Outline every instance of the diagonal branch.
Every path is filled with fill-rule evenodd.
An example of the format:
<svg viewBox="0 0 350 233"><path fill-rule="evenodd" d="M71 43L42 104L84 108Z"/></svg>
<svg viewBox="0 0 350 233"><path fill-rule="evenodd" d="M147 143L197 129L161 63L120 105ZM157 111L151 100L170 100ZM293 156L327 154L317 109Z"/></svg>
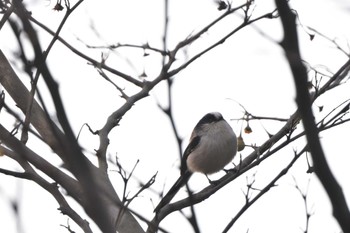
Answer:
<svg viewBox="0 0 350 233"><path fill-rule="evenodd" d="M39 41L37 35L28 19L29 15L22 3L18 0L14 0L15 12L20 18L24 29L33 47L35 55L35 63L42 74L51 94L56 110L59 121L63 129L64 133L56 126L46 113L42 110L38 104L33 102L32 112L35 108L39 115L35 117L33 113L31 122L35 128L39 127L42 132L48 131L49 136L44 139L51 141L56 147L53 148L57 154L61 157L65 164L66 168L70 170L79 181L79 187L81 192L75 192L74 199L79 202L88 214L104 232L115 232L115 226L113 221L120 209L119 206L120 201L108 177L94 166L85 156L76 140L73 132L67 118L60 96L57 85L45 63ZM29 93L19 79L14 81L9 78L16 75L2 53L0 57L5 63L0 62L0 69L6 73L0 72L0 77L1 83L7 82L5 89L9 88L13 95L20 99L18 104L22 105L21 110L25 112L28 98L23 97L23 93L11 85L15 82L19 85L15 87L20 87L28 97ZM141 228L137 222L130 213L126 213L123 217L122 224L118 230L121 232L139 232ZM5 129L0 125L3 134L1 136L7 140L6 146L11 143L15 143L21 147L12 146L12 149L21 151L28 150L24 145L16 141L14 137L7 133ZM76 189L73 185L64 187L70 190ZM42 164L38 164L42 169ZM44 120L42 123L39 118Z"/></svg>
<svg viewBox="0 0 350 233"><path fill-rule="evenodd" d="M25 172L17 172L4 169L0 168L0 173L1 173L19 178L33 181L44 189L52 195L59 205L59 210L64 214L70 217L77 224L83 229L85 233L92 233L88 222L82 218L80 216L75 210L71 208L71 207L65 198L59 190L57 183L50 183L40 176L26 160L19 154L4 147L0 146L0 150L1 154L5 154L9 157L17 161L21 165Z"/></svg>
<svg viewBox="0 0 350 233"><path fill-rule="evenodd" d="M34 98L35 93L37 89L37 83L39 79L40 73L40 69L37 69L35 76L31 83L31 88L30 94L31 98L29 99L29 103L25 113L25 118L22 131L21 140L25 143L27 142L28 138L28 132L31 116L31 111L32 105ZM57 30L46 50L43 56L43 60L46 61L48 55L52 48L54 44L57 40L58 36L62 29L70 14L81 4L83 0L81 0L77 3L76 3L72 9L68 9ZM42 100L40 93L38 92L43 107L46 107L45 106Z"/></svg>
<svg viewBox="0 0 350 233"><path fill-rule="evenodd" d="M68 43L68 42L61 37L57 35L57 40L59 41L70 50L78 56L84 59L92 64L96 66L104 69L114 74L139 87L143 87L143 82L138 80L138 79L132 77L111 67L92 58L81 52ZM32 22L40 27L48 33L53 36L55 36L55 32L54 32L42 23L37 20L31 16L28 16L29 18Z"/></svg>
<svg viewBox="0 0 350 233"><path fill-rule="evenodd" d="M229 38L236 33L242 29L260 20L265 19L271 19L275 17L273 14L275 11L268 13L251 20L248 18L249 19L243 21L240 25L226 35L218 41L204 49L204 50L195 55L186 62L184 63L180 66L170 71L168 75L173 76L178 73L184 69L189 65L199 58L203 55L207 53L223 43ZM193 38L194 37L188 38L188 42L186 40L180 43L184 43L192 42ZM179 44L175 49L173 52L178 50L180 47L181 49L180 45L183 46L182 44ZM242 7L245 5L241 6Z"/></svg>
<svg viewBox="0 0 350 233"><path fill-rule="evenodd" d="M295 152L295 156L294 157L285 168L280 171L278 175L274 178L251 200L246 203L240 210L234 218L230 221L222 232L226 233L227 232L231 229L233 225L242 215L245 211L249 208L265 194L273 187L275 186L277 181L286 174L289 170L299 158L301 155L305 153L306 149L307 148L304 148L298 153Z"/></svg>

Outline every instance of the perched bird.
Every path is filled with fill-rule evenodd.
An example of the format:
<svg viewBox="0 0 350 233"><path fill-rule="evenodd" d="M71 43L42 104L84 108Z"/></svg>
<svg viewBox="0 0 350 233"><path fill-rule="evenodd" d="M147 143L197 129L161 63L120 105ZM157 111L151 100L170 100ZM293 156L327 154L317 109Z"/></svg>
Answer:
<svg viewBox="0 0 350 233"><path fill-rule="evenodd" d="M224 168L233 158L237 151L237 137L230 126L219 112L213 112L205 115L196 125L191 135L189 144L184 152L181 163L181 175L179 178L168 192L162 199L155 209L154 212L158 213L161 208L162 208L171 201L181 187L187 183L193 172L199 172L205 174L205 175L217 172Z"/></svg>

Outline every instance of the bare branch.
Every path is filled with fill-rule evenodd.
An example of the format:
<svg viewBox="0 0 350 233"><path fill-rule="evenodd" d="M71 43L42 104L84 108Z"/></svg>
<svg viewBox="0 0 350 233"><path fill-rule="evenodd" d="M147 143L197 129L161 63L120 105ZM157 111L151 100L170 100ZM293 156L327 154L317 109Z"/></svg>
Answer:
<svg viewBox="0 0 350 233"><path fill-rule="evenodd" d="M84 208L89 215L101 228L105 232L115 232L113 218L117 216L120 201L107 176L103 174L83 155L70 126L65 113L56 84L47 67L44 60L37 36L28 19L28 14L20 1L14 1L16 13L20 18L23 24L24 29L29 37L34 48L36 61L35 63L39 68L50 90L56 109L58 118L65 133L64 135L53 122L49 118L36 102L33 106L32 111L36 111L37 115L32 115L32 123L38 130L41 134L51 134L52 137L42 137L50 141L49 145L53 145L52 147L62 159L65 163L65 166L76 176L79 181L79 185L74 185L70 183L73 179L59 176L53 179L63 179L58 183L63 183L62 185ZM24 95L28 96L28 92L24 86L18 79L12 80L10 77L16 76L4 56L1 54L0 58L4 61L0 64L2 72L0 76L1 82L14 98L16 102L25 113L28 98L24 98ZM45 173L58 175L57 170L48 164L44 166L45 162L37 156L22 144L18 143L15 138L8 134L1 124L1 138L5 145L15 150L20 150L22 155L30 154L25 159L32 159L30 162L36 165L40 169L49 169ZM134 218L127 212L123 218L123 223L120 227L120 232L128 228L138 232L141 228ZM15 82L18 86L12 86ZM23 93L18 91L23 89Z"/></svg>
<svg viewBox="0 0 350 233"><path fill-rule="evenodd" d="M251 206L265 194L273 187L275 186L277 181L286 174L293 165L298 159L306 150L306 147L299 152L300 153L295 154L294 158L291 161L284 169L280 171L278 175L265 186L253 199L247 202L235 216L227 225L223 231L222 230L223 233L228 232L233 225L250 206Z"/></svg>
<svg viewBox="0 0 350 233"><path fill-rule="evenodd" d="M295 22L296 16L290 9L286 0L276 0L276 4L281 17L284 33L284 37L281 43L281 45L285 51L294 79L297 91L297 100L298 108L302 118L306 133L306 136L313 160L316 175L318 176L330 199L333 207L333 215L337 220L344 232L350 232L350 214L344 195L340 186L333 175L329 167L319 140L318 131L311 108L311 100L307 86L307 73L305 68L301 61L298 42L298 37Z"/></svg>
<svg viewBox="0 0 350 233"><path fill-rule="evenodd" d="M12 159L17 161L21 165L25 172L16 172L0 168L0 172L6 175L10 175L15 177L34 181L34 182L40 186L52 195L56 200L60 206L59 208L63 214L67 215L71 218L87 233L92 233L92 232L87 221L82 219L79 214L70 207L70 206L59 190L56 182L52 184L48 182L40 176L37 173L27 161L25 160L26 156L21 155L2 146L0 146L0 153L6 155ZM54 170L50 165L46 162L49 170ZM56 176L51 176L55 181ZM46 173L46 174L50 176L50 173ZM58 179L58 180L59 183L62 180ZM43 170L44 173L48 171Z"/></svg>
<svg viewBox="0 0 350 233"><path fill-rule="evenodd" d="M27 142L28 138L28 132L29 126L31 119L31 111L35 93L37 88L37 82L38 82L41 71L40 69L37 69L35 76L31 83L30 99L27 101L29 101L25 114L25 118L21 137L21 141L25 143ZM55 42L57 41L58 36L67 20L69 16L83 1L84 0L79 0L72 9L67 9L67 11L58 28L50 43L44 53L42 57L43 57L43 61L46 61L48 55ZM40 95L39 94L41 102L45 110L45 106Z"/></svg>
<svg viewBox="0 0 350 233"><path fill-rule="evenodd" d="M178 73L200 57L218 46L222 44L229 38L236 33L247 26L252 24L260 20L265 19L271 19L276 18L272 15L274 14L275 10L271 12L260 16L254 19L250 19L250 17L244 19L242 23L237 27L225 36L215 43L207 47L207 48L195 55L186 62L177 68L174 69L169 72L169 76L173 76ZM233 12L246 6L248 6L253 2L251 1L247 1L247 3L240 6L231 10L229 10L219 18L216 20L211 24L210 24L195 35L179 43L177 47L171 52L171 54L175 53L181 48L185 45L192 43L194 39L199 37L201 34L205 32L216 23L220 21L220 20Z"/></svg>
<svg viewBox="0 0 350 233"><path fill-rule="evenodd" d="M332 39L327 36L314 28L310 27L311 26L306 26L307 29L318 35L335 45L335 47L348 57L350 57L350 52L345 50L346 49L343 49L341 45L335 40L337 39ZM312 38L316 35L311 35L313 36Z"/></svg>
<svg viewBox="0 0 350 233"><path fill-rule="evenodd" d="M107 49L114 50L120 48L132 48L141 49L145 51L147 50L152 51L158 53L163 56L168 56L169 54L166 50L162 50L149 45L148 43L142 44L144 45L139 45L124 43L118 43L116 44L104 46L97 46L87 45L86 43L87 48L98 49Z"/></svg>
<svg viewBox="0 0 350 233"><path fill-rule="evenodd" d="M306 221L304 233L307 233L309 229L310 219L313 214L313 213L310 212L308 205L308 199L307 197L308 191L310 180L309 178L309 180L306 191L303 191L299 185L298 185L296 180L294 176L293 177L295 183L295 187L298 191L303 200L304 204L305 211L306 215Z"/></svg>
<svg viewBox="0 0 350 233"><path fill-rule="evenodd" d="M143 82L124 73L110 67L105 64L103 64L81 52L75 48L62 38L59 36L56 38L64 45L74 53L97 67L100 67L118 76L135 85L139 87L143 87ZM31 21L43 29L51 35L54 37L55 33L43 24L31 16L28 16Z"/></svg>

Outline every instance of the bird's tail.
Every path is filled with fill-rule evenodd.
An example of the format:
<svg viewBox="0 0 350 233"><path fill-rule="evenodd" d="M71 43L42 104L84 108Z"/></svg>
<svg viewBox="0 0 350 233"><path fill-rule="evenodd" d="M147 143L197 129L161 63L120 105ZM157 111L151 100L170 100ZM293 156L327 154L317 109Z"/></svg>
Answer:
<svg viewBox="0 0 350 233"><path fill-rule="evenodd" d="M182 186L186 184L191 176L192 174L191 172L187 170L184 174L182 174L168 192L162 199L154 210L155 213L158 213L161 208L162 208L170 202Z"/></svg>

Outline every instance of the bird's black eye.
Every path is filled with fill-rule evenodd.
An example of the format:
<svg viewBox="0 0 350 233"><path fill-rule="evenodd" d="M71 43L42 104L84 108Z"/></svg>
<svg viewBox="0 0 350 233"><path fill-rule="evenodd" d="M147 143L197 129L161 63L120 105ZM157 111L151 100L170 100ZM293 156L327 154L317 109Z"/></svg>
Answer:
<svg viewBox="0 0 350 233"><path fill-rule="evenodd" d="M209 113L207 114L199 121L197 125L209 124L210 123L219 121L223 119L222 115L219 113Z"/></svg>

